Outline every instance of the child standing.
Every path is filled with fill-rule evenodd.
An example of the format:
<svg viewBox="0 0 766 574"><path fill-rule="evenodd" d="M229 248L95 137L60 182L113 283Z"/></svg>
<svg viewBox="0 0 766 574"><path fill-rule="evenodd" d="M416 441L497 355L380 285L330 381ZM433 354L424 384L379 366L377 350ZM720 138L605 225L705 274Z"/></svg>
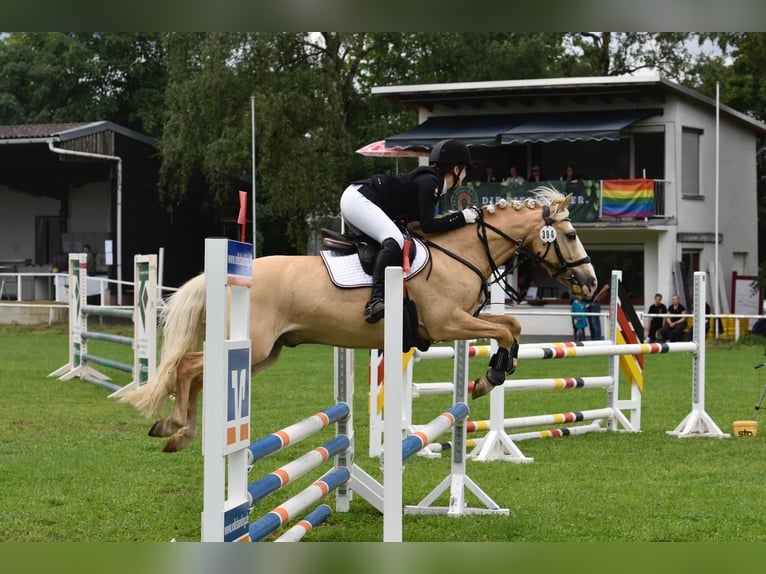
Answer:
<svg viewBox="0 0 766 574"><path fill-rule="evenodd" d="M585 329L588 324L587 318L583 313L587 312L587 307L582 295L578 294L571 304L572 321L574 333L574 338L576 342L580 342L584 340L585 336Z"/></svg>

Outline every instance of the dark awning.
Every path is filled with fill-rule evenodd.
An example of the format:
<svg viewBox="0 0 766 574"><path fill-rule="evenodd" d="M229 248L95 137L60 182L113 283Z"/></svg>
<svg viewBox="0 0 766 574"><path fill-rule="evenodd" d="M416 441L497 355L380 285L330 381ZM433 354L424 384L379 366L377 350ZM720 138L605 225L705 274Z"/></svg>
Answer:
<svg viewBox="0 0 766 574"><path fill-rule="evenodd" d="M632 109L630 110L615 110L551 113L528 116L526 120L503 132L500 137L500 143L505 144L534 143L547 143L557 141L566 141L570 142L585 141L619 140L619 131L634 123L651 116L663 114L661 109Z"/></svg>
<svg viewBox="0 0 766 574"><path fill-rule="evenodd" d="M430 117L416 127L401 133L386 138L386 147L431 147L439 141L449 138L459 139L468 145L477 146L497 146L500 142L500 134L509 130L529 116L505 114L495 115L439 116Z"/></svg>

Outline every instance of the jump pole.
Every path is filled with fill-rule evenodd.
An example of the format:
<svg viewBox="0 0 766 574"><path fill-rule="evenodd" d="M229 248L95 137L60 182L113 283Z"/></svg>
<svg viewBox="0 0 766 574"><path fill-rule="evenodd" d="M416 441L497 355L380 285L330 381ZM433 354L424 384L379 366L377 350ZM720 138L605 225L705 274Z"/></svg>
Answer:
<svg viewBox="0 0 766 574"><path fill-rule="evenodd" d="M203 390L203 439L202 443L204 471L203 511L201 517L202 542L250 541L248 486L248 448L250 444L250 389L251 385L249 315L249 289L252 281L253 245L222 239L209 239L205 241L206 305L206 330L204 347ZM231 290L230 311L227 305L227 286ZM227 338L227 325L231 333Z"/></svg>

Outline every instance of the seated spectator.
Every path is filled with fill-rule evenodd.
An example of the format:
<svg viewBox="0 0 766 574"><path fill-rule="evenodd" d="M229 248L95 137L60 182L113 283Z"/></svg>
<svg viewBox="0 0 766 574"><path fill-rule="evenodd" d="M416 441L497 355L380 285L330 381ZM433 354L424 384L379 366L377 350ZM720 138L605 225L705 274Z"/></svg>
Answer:
<svg viewBox="0 0 766 574"><path fill-rule="evenodd" d="M536 164L532 166L531 175L528 181L535 182L543 182L544 180L542 174L541 169L539 165Z"/></svg>
<svg viewBox="0 0 766 574"><path fill-rule="evenodd" d="M488 164L485 168L485 172L484 176L479 180L483 183L490 183L498 181L495 172L494 167Z"/></svg>
<svg viewBox="0 0 766 574"><path fill-rule="evenodd" d="M680 299L677 294L673 294L671 300L671 304L668 308L668 315L664 318L664 323L660 331L661 338L665 341L676 342L681 340L683 333L687 326L686 310L684 306L680 304Z"/></svg>
<svg viewBox="0 0 766 574"><path fill-rule="evenodd" d="M519 184L524 183L525 179L519 175L517 167L515 165L511 165L509 169L509 175L504 181L511 184Z"/></svg>
<svg viewBox="0 0 766 574"><path fill-rule="evenodd" d="M664 317L656 316L649 318L646 328L648 332L647 338L647 342L653 343L657 341L657 334L660 330L664 322ZM653 315L663 315L667 314L667 307L662 301L662 293L655 293L654 302L648 309L648 314Z"/></svg>

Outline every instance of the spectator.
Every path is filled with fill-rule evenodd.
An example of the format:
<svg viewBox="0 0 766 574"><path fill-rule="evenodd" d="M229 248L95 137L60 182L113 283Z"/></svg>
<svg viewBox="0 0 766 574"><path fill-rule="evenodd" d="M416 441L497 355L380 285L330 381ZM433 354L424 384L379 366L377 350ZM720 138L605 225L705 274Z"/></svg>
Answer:
<svg viewBox="0 0 766 574"><path fill-rule="evenodd" d="M646 327L648 332L646 340L647 342L652 343L656 342L658 332L662 327L664 321L664 317L659 316L649 317ZM665 315L668 311L666 306L662 301L663 297L661 293L656 293L654 297L654 303L649 307L648 312L649 315Z"/></svg>
<svg viewBox="0 0 766 574"><path fill-rule="evenodd" d="M607 302L606 296L610 289L610 282L599 276L598 281L600 287L599 291L587 302L586 307L589 313L594 313L587 317L591 340L602 340L601 316L594 314L601 313L601 304Z"/></svg>
<svg viewBox="0 0 766 574"><path fill-rule="evenodd" d="M544 180L542 174L541 169L539 165L536 164L532 166L531 175L528 181L535 182L543 182Z"/></svg>
<svg viewBox="0 0 766 574"><path fill-rule="evenodd" d="M584 314L586 311L586 304L583 298L582 294L578 294L571 304L572 321L574 333L574 339L577 343L583 341L585 337L585 329L588 324L587 318Z"/></svg>
<svg viewBox="0 0 766 574"><path fill-rule="evenodd" d="M511 165L509 169L509 175L504 181L511 184L519 184L524 183L525 179L519 175L517 167L515 165Z"/></svg>
<svg viewBox="0 0 766 574"><path fill-rule="evenodd" d="M483 183L492 183L498 181L495 172L494 167L488 164L485 168L485 173L481 181Z"/></svg>
<svg viewBox="0 0 766 574"><path fill-rule="evenodd" d="M668 313L665 318L663 326L660 331L661 338L665 341L675 342L680 341L683 333L687 325L687 320L685 315L686 311L685 307L680 303L680 299L677 294L673 294L671 300L671 304L668 308Z"/></svg>

